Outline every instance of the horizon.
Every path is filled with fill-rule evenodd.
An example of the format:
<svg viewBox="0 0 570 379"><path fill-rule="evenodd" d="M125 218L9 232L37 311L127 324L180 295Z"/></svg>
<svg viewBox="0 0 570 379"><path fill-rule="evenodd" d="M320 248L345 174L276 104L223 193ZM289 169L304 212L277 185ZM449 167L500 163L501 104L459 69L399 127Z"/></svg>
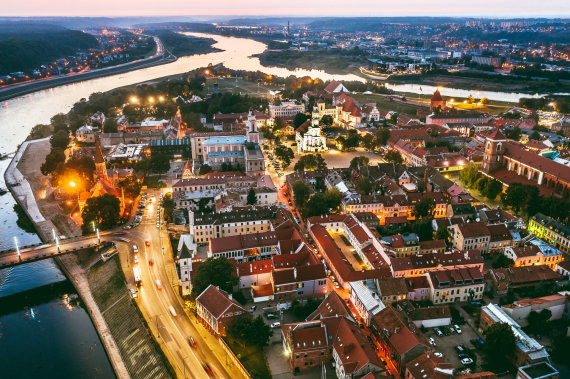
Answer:
<svg viewBox="0 0 570 379"><path fill-rule="evenodd" d="M265 4L260 0L243 0L237 3L226 0L218 0L205 4L193 4L180 0L171 0L166 4L145 4L145 0L122 0L119 4L111 0L101 0L95 3L70 3L64 0L54 0L47 2L40 0L25 0L4 5L2 17L145 17L274 17L439 17L462 17L495 19L500 18L570 18L570 2L563 0L546 0L538 4L533 1L504 0L498 3L491 0L482 0L476 3L458 4L451 5L447 0L434 0L427 2L420 0L406 0L397 4L384 0L354 0L348 7L343 3L331 5L328 0L313 0L308 7L302 0L292 0L285 5L276 6Z"/></svg>

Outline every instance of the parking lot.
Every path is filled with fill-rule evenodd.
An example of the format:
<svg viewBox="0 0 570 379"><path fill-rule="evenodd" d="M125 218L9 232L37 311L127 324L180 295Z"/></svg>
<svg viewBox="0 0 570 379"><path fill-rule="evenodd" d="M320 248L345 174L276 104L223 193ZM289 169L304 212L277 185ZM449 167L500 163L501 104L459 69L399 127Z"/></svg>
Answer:
<svg viewBox="0 0 570 379"><path fill-rule="evenodd" d="M446 327L449 335L438 336L435 331L435 328L429 328L425 334L426 336L434 339L436 345L433 351L442 353L444 358L456 368L466 367L475 368L477 372L481 370L482 358L480 354L480 350L477 350L471 342L480 336L468 323L460 325L461 335L452 330L452 326L442 327L438 328L443 332ZM463 365L460 360L456 347L461 344L467 348L466 354L475 362L471 365Z"/></svg>

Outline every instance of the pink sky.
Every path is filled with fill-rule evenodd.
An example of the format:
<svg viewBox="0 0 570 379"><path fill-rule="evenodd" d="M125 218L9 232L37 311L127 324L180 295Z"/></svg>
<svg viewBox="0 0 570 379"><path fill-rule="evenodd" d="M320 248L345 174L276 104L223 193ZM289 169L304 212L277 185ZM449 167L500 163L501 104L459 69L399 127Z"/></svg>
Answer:
<svg viewBox="0 0 570 379"><path fill-rule="evenodd" d="M570 0L544 0L539 2L535 0L405 0L398 1L388 0L261 0L213 0L207 1L185 0L99 0L95 1L75 0L3 0L1 16L133 16L142 15L146 16L185 15L257 15L280 16L298 15L313 16L435 16L458 15L498 17L535 17L539 16L566 17L570 16Z"/></svg>

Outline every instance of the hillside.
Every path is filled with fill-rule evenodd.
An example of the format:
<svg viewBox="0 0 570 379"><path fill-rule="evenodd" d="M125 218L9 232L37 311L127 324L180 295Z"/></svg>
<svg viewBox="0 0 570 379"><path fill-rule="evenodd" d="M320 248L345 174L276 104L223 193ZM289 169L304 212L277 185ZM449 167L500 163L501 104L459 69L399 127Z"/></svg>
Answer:
<svg viewBox="0 0 570 379"><path fill-rule="evenodd" d="M28 71L63 57L73 54L78 50L93 48L99 46L96 38L86 33L79 31L70 30L57 26L33 23L1 23L0 28L0 49L2 56L0 63L0 76L16 71Z"/></svg>

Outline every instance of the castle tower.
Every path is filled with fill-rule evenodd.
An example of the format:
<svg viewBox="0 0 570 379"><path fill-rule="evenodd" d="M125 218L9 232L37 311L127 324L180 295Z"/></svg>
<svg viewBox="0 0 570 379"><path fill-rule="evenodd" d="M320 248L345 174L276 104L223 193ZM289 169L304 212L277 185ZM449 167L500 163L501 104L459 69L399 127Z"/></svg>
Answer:
<svg viewBox="0 0 570 379"><path fill-rule="evenodd" d="M503 157L505 148L504 144L507 140L503 133L502 133L498 127L496 130L486 137L484 155L482 167L482 171L486 173L491 173L502 165Z"/></svg>
<svg viewBox="0 0 570 379"><path fill-rule="evenodd" d="M319 111L317 106L315 106L313 107L311 123L311 127L315 128L319 128L320 126Z"/></svg>
<svg viewBox="0 0 570 379"><path fill-rule="evenodd" d="M247 129L246 137L247 135L247 141L253 143L259 143L259 134L257 129L256 118L253 110L251 108L248 114Z"/></svg>
<svg viewBox="0 0 570 379"><path fill-rule="evenodd" d="M442 97L438 89L437 88L433 95L430 102L430 106L431 110L434 110L439 108L440 110L444 110L446 107L446 102Z"/></svg>
<svg viewBox="0 0 570 379"><path fill-rule="evenodd" d="M106 163L103 156L100 145L99 136L96 136L95 141L95 176L97 180L107 180L107 174Z"/></svg>

